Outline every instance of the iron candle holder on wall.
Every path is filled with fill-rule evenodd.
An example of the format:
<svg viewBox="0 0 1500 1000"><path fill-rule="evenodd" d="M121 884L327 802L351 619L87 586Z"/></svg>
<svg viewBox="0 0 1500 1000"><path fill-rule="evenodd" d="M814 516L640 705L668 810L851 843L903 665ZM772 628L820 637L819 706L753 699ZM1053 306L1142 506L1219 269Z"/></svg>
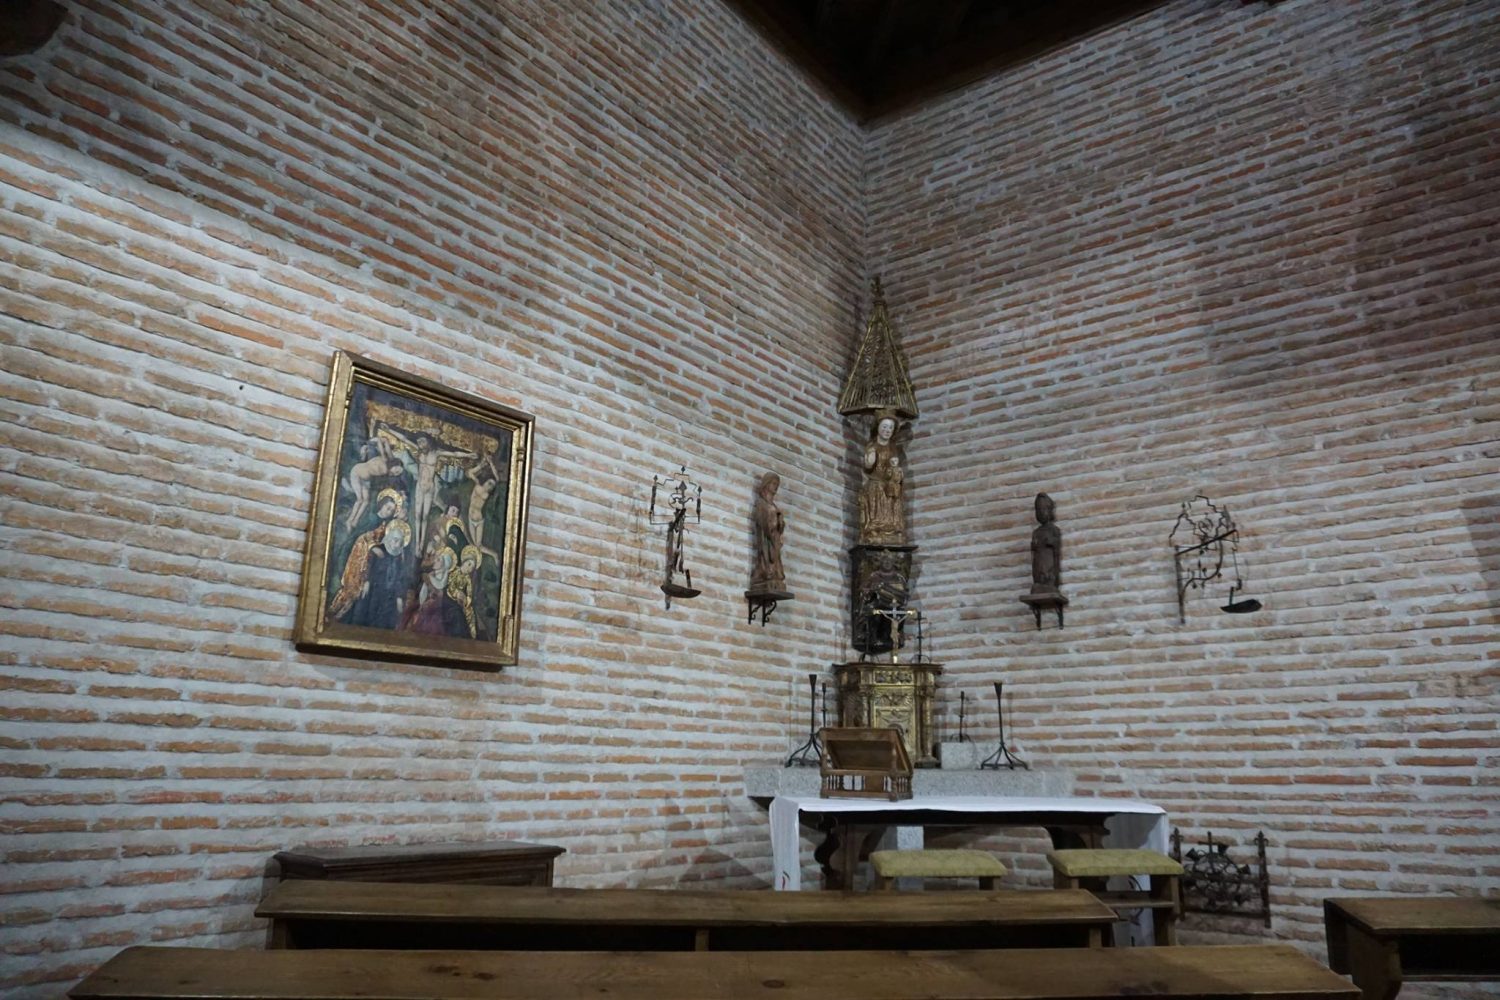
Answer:
<svg viewBox="0 0 1500 1000"><path fill-rule="evenodd" d="M665 596L665 607L670 610L672 598L689 599L699 595L701 590L693 587L691 573L684 561L683 552L686 525L701 523L702 487L688 478L685 463L675 475L653 476L650 507L648 518L651 525L667 525L664 575L660 588ZM659 495L664 499L661 512L657 508ZM676 582L679 574L686 580L685 584Z"/></svg>
<svg viewBox="0 0 1500 1000"><path fill-rule="evenodd" d="M1234 614L1251 613L1262 609L1262 602L1253 598L1235 599L1235 593L1244 591L1244 582L1237 561L1238 529L1227 508L1216 505L1204 495L1200 494L1184 503L1168 542L1173 544L1180 622L1185 623L1185 597L1189 589L1205 590L1208 583L1222 578L1227 551L1235 577L1227 603L1220 608L1223 612ZM1188 544L1177 544L1179 531L1184 532L1182 540Z"/></svg>

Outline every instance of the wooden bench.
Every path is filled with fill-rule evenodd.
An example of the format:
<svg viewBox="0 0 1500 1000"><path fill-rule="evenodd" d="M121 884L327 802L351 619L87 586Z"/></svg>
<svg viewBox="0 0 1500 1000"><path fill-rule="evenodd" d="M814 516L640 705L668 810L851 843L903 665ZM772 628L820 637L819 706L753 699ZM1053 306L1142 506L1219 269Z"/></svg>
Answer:
<svg viewBox="0 0 1500 1000"><path fill-rule="evenodd" d="M274 857L281 878L348 880L372 882L425 882L552 886L555 859L565 851L561 847L515 841L478 842L312 848L300 848L277 853Z"/></svg>
<svg viewBox="0 0 1500 1000"><path fill-rule="evenodd" d="M1157 851L1134 849L1068 849L1050 851L1047 856L1054 873L1054 886L1061 888L1087 888L1118 912L1144 910L1152 913L1152 927L1155 943L1165 945L1175 944L1175 922L1181 911L1180 878L1183 874L1182 864ZM1140 876L1148 877L1151 887L1146 890L1108 888L1109 879L1133 880Z"/></svg>
<svg viewBox="0 0 1500 1000"><path fill-rule="evenodd" d="M1114 916L1111 910L1084 890L1009 892L960 891L923 894L840 894L729 890L584 889L300 881L277 884L258 907L255 916L270 919L272 948L391 948L554 950L691 950L968 948L1097 946Z"/></svg>
<svg viewBox="0 0 1500 1000"><path fill-rule="evenodd" d="M1456 897L1329 898L1324 903L1325 925L1330 965L1335 971L1350 974L1365 1000L1392 1000L1406 980L1435 981L1473 981L1500 980L1500 900Z"/></svg>
<svg viewBox="0 0 1500 1000"><path fill-rule="evenodd" d="M1354 1000L1358 994L1351 984L1288 945L1254 945L1148 949L1006 950L917 952L578 952L569 954L447 951L237 951L139 946L121 952L71 991L72 1000L364 1000L399 997L403 1000L573 1000L589 996L623 1000L912 1000L950 997L968 1000L1109 1000L1134 995L1201 1000Z"/></svg>

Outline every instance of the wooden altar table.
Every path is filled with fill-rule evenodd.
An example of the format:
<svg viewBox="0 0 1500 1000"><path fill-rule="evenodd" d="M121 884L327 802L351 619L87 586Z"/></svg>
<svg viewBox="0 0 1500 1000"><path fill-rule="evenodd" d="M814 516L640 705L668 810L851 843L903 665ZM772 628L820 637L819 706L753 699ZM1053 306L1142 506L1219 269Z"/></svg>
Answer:
<svg viewBox="0 0 1500 1000"><path fill-rule="evenodd" d="M889 826L933 827L942 826L1040 827L1047 829L1057 847L1094 846L1152 849L1166 854L1168 847L1167 817L1163 808L1140 800L1100 797L956 796L920 796L897 802L872 799L827 799L816 796L775 796L769 810L776 889L798 891L801 887L800 827L804 823L818 825L821 821L832 843L826 840L815 854L826 872L847 887L852 885L856 850L845 850L842 874L829 868L828 863L839 842L851 844L850 831L862 827Z"/></svg>

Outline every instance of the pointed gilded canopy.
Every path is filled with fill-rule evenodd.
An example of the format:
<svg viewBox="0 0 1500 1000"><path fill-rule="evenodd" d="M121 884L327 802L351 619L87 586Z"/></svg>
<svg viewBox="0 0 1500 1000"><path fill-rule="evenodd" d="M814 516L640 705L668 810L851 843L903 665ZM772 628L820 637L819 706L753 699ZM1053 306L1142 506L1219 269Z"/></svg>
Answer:
<svg viewBox="0 0 1500 1000"><path fill-rule="evenodd" d="M915 419L919 414L905 359L897 342L896 332L889 319L880 280L877 276L872 281L873 302L871 316L838 402L838 410L842 415L871 414L881 411L893 411L906 420Z"/></svg>

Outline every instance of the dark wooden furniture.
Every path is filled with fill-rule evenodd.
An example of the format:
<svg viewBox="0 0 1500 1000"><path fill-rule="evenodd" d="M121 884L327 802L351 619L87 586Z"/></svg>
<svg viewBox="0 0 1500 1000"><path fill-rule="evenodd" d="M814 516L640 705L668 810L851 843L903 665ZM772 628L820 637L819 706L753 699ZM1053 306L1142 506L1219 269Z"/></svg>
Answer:
<svg viewBox="0 0 1500 1000"><path fill-rule="evenodd" d="M565 851L561 847L512 841L495 842L368 846L296 849L277 853L273 859L280 865L281 879L353 880L367 882L459 883L516 886L551 886L553 878L554 859Z"/></svg>
<svg viewBox="0 0 1500 1000"><path fill-rule="evenodd" d="M1330 965L1335 971L1350 974L1365 1000L1392 1000L1406 980L1435 981L1475 981L1500 980L1500 898L1409 897L1331 898L1324 902L1325 925Z"/></svg>
<svg viewBox="0 0 1500 1000"><path fill-rule="evenodd" d="M560 961L557 953L390 951L231 951L139 946L121 952L71 991L72 1000L364 1000L399 997L403 1000L576 1000L581 997L607 997L611 1000L902 1000L961 997L965 1000L1110 1000L1133 995L1204 1000L1355 1000L1354 986L1288 945L1255 945L1157 949L1002 950L919 952L577 952Z"/></svg>
<svg viewBox="0 0 1500 1000"><path fill-rule="evenodd" d="M857 897L747 890L551 889L289 881L276 886L256 909L256 917L271 919L271 948L309 948L575 950L745 950L1053 947L1098 945L1104 930L1116 916L1087 891L988 892L964 891L921 894L865 894Z"/></svg>
<svg viewBox="0 0 1500 1000"><path fill-rule="evenodd" d="M912 798L912 765L898 728L878 728L824 727L818 734L824 751L820 760L820 795L825 798L878 798L896 801Z"/></svg>
<svg viewBox="0 0 1500 1000"><path fill-rule="evenodd" d="M1175 926L1182 909L1180 882L1184 867L1173 858L1155 851L1136 849L1075 849L1049 851L1047 857L1054 874L1054 888L1086 888L1118 912L1145 911L1152 915L1151 929L1155 944L1169 946L1176 943ZM1144 889L1127 887L1137 885L1141 876L1146 876L1150 886ZM1116 888L1110 888L1110 880L1116 880Z"/></svg>

